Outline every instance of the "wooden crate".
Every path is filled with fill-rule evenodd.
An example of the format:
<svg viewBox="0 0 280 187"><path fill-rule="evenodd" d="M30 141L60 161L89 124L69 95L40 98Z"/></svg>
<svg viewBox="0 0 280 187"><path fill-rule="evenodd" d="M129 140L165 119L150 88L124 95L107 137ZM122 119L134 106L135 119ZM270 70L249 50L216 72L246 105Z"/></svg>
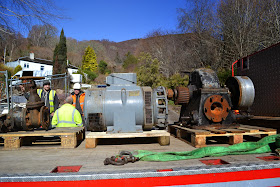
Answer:
<svg viewBox="0 0 280 187"><path fill-rule="evenodd" d="M261 127L244 125L239 125L241 126L237 128L227 129L222 129L208 128L206 127L200 130L188 128L177 125L169 125L168 127L168 131L177 138L182 140L188 143L197 148L206 146L206 138L211 137L227 137L229 138L227 143L231 145L244 142L243 141L243 136L248 135L248 136L252 136L259 135L261 139L262 138L266 136L273 135L277 134L277 130L275 129Z"/></svg>
<svg viewBox="0 0 280 187"><path fill-rule="evenodd" d="M99 139L106 139L111 138L109 139L130 138L136 138L143 137L147 138L152 137L157 137L158 143L161 145L169 145L170 143L170 133L169 133L164 130L154 130L150 131L145 131L141 133L116 133L112 134L104 132L91 132L86 135L86 148L95 148L97 145Z"/></svg>
<svg viewBox="0 0 280 187"><path fill-rule="evenodd" d="M57 128L46 131L46 130L23 131L13 132L4 133L0 133L0 137L4 139L4 149L16 149L20 148L23 144L32 146L33 141L36 145L36 140L40 137L48 137L50 140L54 138L59 137L60 139L61 148L74 148L76 147L78 142L83 140L84 138L84 131L85 133L84 127L66 127L64 128Z"/></svg>

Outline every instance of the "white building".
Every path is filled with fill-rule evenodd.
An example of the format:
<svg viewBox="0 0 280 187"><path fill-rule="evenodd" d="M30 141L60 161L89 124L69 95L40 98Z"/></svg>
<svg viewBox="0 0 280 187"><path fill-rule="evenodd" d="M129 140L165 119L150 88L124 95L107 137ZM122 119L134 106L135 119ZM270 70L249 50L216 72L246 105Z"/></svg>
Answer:
<svg viewBox="0 0 280 187"><path fill-rule="evenodd" d="M22 57L18 58L18 60L12 62L8 62L5 64L9 67L15 68L16 67L19 65L22 67L22 71L18 72L16 75L20 77L24 76L28 76L45 77L48 75L52 75L53 68L53 64L51 60L49 60L37 58L34 57L34 53L30 53L30 56ZM68 67L68 72L71 76L72 75L78 71L78 68L74 66L69 64Z"/></svg>

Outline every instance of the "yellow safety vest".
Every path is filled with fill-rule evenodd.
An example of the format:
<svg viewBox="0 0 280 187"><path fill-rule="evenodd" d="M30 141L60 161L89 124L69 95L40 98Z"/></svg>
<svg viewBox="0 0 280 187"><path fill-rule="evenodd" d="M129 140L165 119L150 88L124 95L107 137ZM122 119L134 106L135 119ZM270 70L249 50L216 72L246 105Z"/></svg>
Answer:
<svg viewBox="0 0 280 187"><path fill-rule="evenodd" d="M52 126L55 127L75 127L82 126L82 120L81 116L79 112L75 107L70 104L65 104L55 112L52 121Z"/></svg>
<svg viewBox="0 0 280 187"><path fill-rule="evenodd" d="M54 99L56 92L55 90L51 90L49 94L49 99L50 109L50 113L54 112ZM37 89L37 93L41 99L41 96L43 89Z"/></svg>

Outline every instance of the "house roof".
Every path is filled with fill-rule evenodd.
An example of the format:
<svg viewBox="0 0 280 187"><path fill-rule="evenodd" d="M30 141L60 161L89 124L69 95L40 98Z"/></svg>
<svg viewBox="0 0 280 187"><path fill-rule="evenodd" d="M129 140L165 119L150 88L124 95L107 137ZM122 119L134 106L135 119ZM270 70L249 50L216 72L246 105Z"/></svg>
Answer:
<svg viewBox="0 0 280 187"><path fill-rule="evenodd" d="M53 62L50 60L42 59L38 58L30 59L30 57L26 56L27 57L22 57L17 60L22 60L30 62L38 63L50 65L53 65Z"/></svg>
<svg viewBox="0 0 280 187"><path fill-rule="evenodd" d="M69 64L68 63L68 68L76 69L80 69L79 68L73 65Z"/></svg>

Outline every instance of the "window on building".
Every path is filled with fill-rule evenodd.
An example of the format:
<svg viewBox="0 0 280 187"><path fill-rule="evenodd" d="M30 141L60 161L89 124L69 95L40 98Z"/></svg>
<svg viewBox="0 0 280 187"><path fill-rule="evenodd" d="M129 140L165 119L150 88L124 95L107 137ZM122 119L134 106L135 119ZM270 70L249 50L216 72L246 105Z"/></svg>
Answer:
<svg viewBox="0 0 280 187"><path fill-rule="evenodd" d="M44 66L41 66L40 69L42 71L44 71Z"/></svg>
<svg viewBox="0 0 280 187"><path fill-rule="evenodd" d="M29 63L27 63L26 66L26 68L29 68Z"/></svg>
<svg viewBox="0 0 280 187"><path fill-rule="evenodd" d="M24 63L24 68L26 68L26 63Z"/></svg>

